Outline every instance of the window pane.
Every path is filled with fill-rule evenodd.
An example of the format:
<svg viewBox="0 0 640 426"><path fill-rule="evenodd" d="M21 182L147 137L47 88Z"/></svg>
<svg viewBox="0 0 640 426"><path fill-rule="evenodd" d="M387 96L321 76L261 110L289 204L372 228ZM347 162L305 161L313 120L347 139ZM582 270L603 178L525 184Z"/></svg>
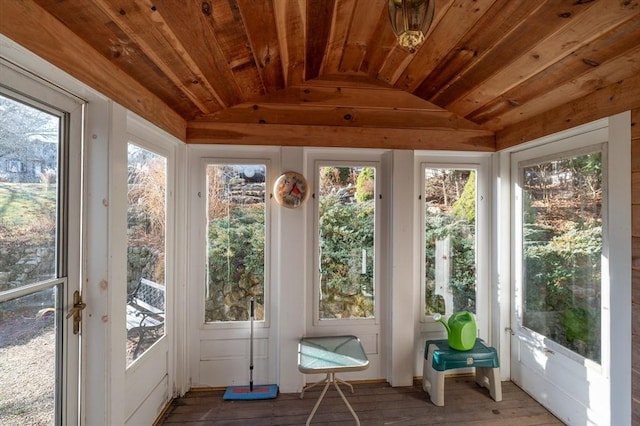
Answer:
<svg viewBox="0 0 640 426"><path fill-rule="evenodd" d="M320 182L319 195L319 240L320 262L320 294L319 319L356 318L374 318L375 314L374 296L375 292L374 262L375 258L375 169L370 167L325 167L319 169Z"/></svg>
<svg viewBox="0 0 640 426"><path fill-rule="evenodd" d="M165 240L167 164L166 158L132 144L128 144L128 203L127 298L127 366L164 335L165 311Z"/></svg>
<svg viewBox="0 0 640 426"><path fill-rule="evenodd" d="M50 288L27 296L0 303L0 425L50 425L55 423L56 343L56 288Z"/></svg>
<svg viewBox="0 0 640 426"><path fill-rule="evenodd" d="M476 313L476 171L438 168L426 168L424 177L425 193L425 315L442 314L450 314L463 310Z"/></svg>
<svg viewBox="0 0 640 426"><path fill-rule="evenodd" d="M265 188L266 166L253 164L209 164L206 169L208 194L207 207L207 274L205 312L205 322L236 321L248 321L250 314L250 299L255 298L255 319L264 321L265 265Z"/></svg>
<svg viewBox="0 0 640 426"><path fill-rule="evenodd" d="M563 159L538 163L522 168L523 262L524 301L522 325L545 336L579 354L595 361L600 362L600 309L602 234L602 167L600 152Z"/></svg>
<svg viewBox="0 0 640 426"><path fill-rule="evenodd" d="M42 111L0 95L0 292L57 277L56 266L57 204L58 194L57 190L60 117Z"/></svg>

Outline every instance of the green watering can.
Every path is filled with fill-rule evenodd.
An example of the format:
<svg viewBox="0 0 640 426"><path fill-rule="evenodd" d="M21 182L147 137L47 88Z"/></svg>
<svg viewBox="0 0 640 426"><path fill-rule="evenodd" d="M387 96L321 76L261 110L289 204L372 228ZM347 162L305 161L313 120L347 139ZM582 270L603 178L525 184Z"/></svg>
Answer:
<svg viewBox="0 0 640 426"><path fill-rule="evenodd" d="M447 324L440 314L433 315L433 318L444 325L448 334L448 344L453 349L461 351L467 351L473 349L476 341L476 334L477 332L475 320L472 314L466 311L462 311L452 314L450 317Z"/></svg>

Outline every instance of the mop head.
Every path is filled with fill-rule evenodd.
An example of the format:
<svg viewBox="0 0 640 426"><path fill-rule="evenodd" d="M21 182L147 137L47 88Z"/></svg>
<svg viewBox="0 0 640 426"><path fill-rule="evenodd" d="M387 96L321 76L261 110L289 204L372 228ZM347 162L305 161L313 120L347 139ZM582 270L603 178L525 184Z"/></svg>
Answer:
<svg viewBox="0 0 640 426"><path fill-rule="evenodd" d="M267 385L254 385L252 391L250 386L232 386L228 387L223 396L223 400L247 400L270 399L276 398L278 391L278 386L275 384L271 384Z"/></svg>
<svg viewBox="0 0 640 426"><path fill-rule="evenodd" d="M262 385L253 385L253 372L254 368L253 361L253 324L255 313L255 305L254 298L250 298L250 364L249 368L250 372L250 386L232 386L228 387L223 396L223 400L248 400L271 399L275 398L278 393L278 387L276 384Z"/></svg>

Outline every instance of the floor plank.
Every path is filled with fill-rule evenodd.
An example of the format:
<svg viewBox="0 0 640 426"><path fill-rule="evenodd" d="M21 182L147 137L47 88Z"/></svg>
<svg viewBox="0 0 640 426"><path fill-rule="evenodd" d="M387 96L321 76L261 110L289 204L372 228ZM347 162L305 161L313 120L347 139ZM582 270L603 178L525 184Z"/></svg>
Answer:
<svg viewBox="0 0 640 426"><path fill-rule="evenodd" d="M472 376L448 377L445 384L445 407L438 407L432 404L427 394L422 390L420 381L409 387L392 387L386 383L354 383L354 394L343 386L342 388L363 426L374 425L473 425L516 425L520 426L559 425L563 424L543 407L511 382L502 382L503 401L493 402L486 389L477 386ZM276 399L245 401L223 401L223 390L199 390L188 392L184 397L176 399L157 424L170 426L179 424L189 426L212 425L221 426L244 425L260 426L273 425L304 425L322 389L318 387L306 392L303 400L298 393L280 393ZM330 388L312 420L311 425L355 425L353 417L335 389Z"/></svg>

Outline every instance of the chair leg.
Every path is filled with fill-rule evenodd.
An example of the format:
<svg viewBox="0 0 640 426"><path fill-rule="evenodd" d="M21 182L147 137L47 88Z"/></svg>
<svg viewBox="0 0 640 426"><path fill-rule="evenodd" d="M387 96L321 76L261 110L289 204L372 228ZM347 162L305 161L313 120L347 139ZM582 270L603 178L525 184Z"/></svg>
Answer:
<svg viewBox="0 0 640 426"><path fill-rule="evenodd" d="M433 352L434 348L431 344L428 350L428 358L423 362L423 390L429 393L432 403L437 406L444 406L444 382L445 376L444 372L440 372L433 369L432 365L433 359Z"/></svg>
<svg viewBox="0 0 640 426"><path fill-rule="evenodd" d="M133 360L137 359L139 351L143 342L145 332L141 329L139 333L139 338L137 343L134 349L133 356Z"/></svg>
<svg viewBox="0 0 640 426"><path fill-rule="evenodd" d="M490 394L493 399L498 402L502 400L501 381L500 377L499 368L476 367L476 383L480 386L488 388Z"/></svg>

